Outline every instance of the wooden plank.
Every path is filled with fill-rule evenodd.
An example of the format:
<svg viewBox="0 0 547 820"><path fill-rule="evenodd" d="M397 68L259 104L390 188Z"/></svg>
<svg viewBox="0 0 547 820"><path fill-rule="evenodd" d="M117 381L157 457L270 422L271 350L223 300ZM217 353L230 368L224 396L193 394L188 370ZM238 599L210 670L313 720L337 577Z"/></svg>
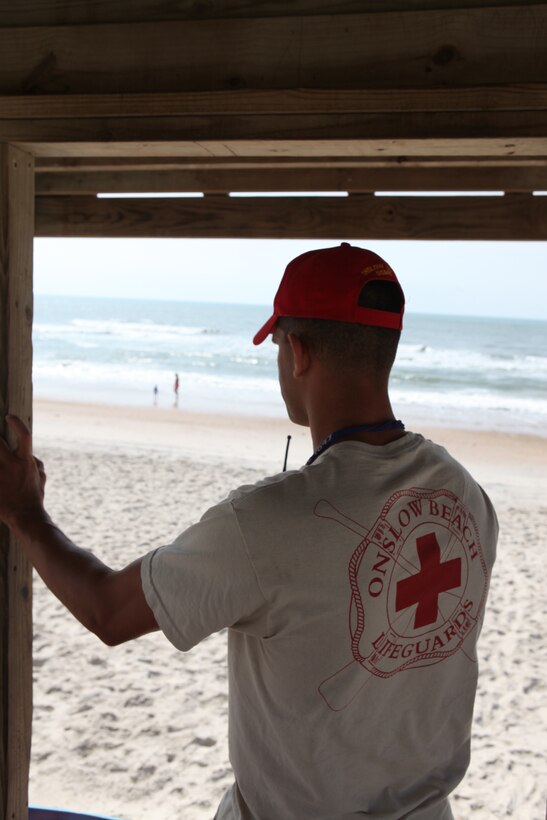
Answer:
<svg viewBox="0 0 547 820"><path fill-rule="evenodd" d="M32 254L34 218L34 173L32 156L12 147L0 145L0 433L5 434L5 416L8 412L18 414L30 427L32 410ZM32 578L30 565L7 530L2 525L0 533L0 677L0 809L2 817L18 820L27 816L32 710Z"/></svg>
<svg viewBox="0 0 547 820"><path fill-rule="evenodd" d="M320 88L453 87L480 84L547 82L547 5L526 4L516 7L452 9L297 17L253 18L70 26L6 28L0 31L0 94L149 93L235 89Z"/></svg>
<svg viewBox="0 0 547 820"><path fill-rule="evenodd" d="M451 156L430 157L426 156L352 156L286 157L280 156L258 157L225 157L145 156L112 156L106 152L104 156L39 156L35 158L35 169L38 175L53 172L60 174L105 172L156 171L206 171L267 170L271 169L284 170L373 170L402 168L431 170L436 169L467 169L487 167L498 168L542 168L547 166L547 156L510 156L506 157L482 156L455 157Z"/></svg>
<svg viewBox="0 0 547 820"><path fill-rule="evenodd" d="M518 137L545 137L547 133L547 110L541 111L420 112L325 115L249 115L131 118L6 120L0 121L0 139L13 142L100 142L105 143L139 141L147 144L159 141L192 142L200 145L216 142L225 154L227 142L256 140L263 141L306 141L352 140L427 141L452 138L455 142L463 138L512 140Z"/></svg>
<svg viewBox="0 0 547 820"><path fill-rule="evenodd" d="M384 138L332 139L321 133L314 139L282 139L278 138L183 141L175 142L168 140L92 142L48 141L33 142L21 141L17 145L37 157L88 159L96 157L102 162L123 158L175 158L230 161L248 159L267 161L298 159L304 158L308 161L322 159L338 162L343 159L379 159L390 160L413 159L463 160L467 163L472 159L519 159L530 158L542 160L547 156L547 136L533 137L476 138L466 135L454 138L395 139L391 137Z"/></svg>
<svg viewBox="0 0 547 820"><path fill-rule="evenodd" d="M93 94L0 96L0 119L77 119L114 117L205 116L263 114L329 114L438 111L490 111L547 110L547 83L528 83L491 86L477 86L442 89L312 89L232 90L201 92L143 94Z"/></svg>
<svg viewBox="0 0 547 820"><path fill-rule="evenodd" d="M516 195L501 197L376 197L365 194L345 198L319 197L276 197L254 198L206 197L202 199L116 199L98 199L91 197L36 197L36 236L88 237L101 236L111 237L260 238L288 238L327 239L349 237L356 239L395 239L536 240L547 239L547 197Z"/></svg>
<svg viewBox="0 0 547 820"><path fill-rule="evenodd" d="M155 0L72 0L27 0L23 3L15 3L11 0L0 0L0 19L4 27L65 25L153 21L253 17L270 17L313 14L341 14L445 9L460 8L519 6L519 0L436 0L208 0L164 0L160 3ZM541 5L545 0L528 0L528 5Z"/></svg>
<svg viewBox="0 0 547 820"><path fill-rule="evenodd" d="M93 195L99 193L142 193L197 192L212 193L220 191L236 192L299 191L339 191L362 192L387 191L530 191L547 189L547 160L544 166L507 167L485 166L480 167L416 168L399 167L387 168L345 168L313 167L290 169L280 168L248 168L200 170L110 171L63 173L48 172L37 174L36 193L40 195Z"/></svg>

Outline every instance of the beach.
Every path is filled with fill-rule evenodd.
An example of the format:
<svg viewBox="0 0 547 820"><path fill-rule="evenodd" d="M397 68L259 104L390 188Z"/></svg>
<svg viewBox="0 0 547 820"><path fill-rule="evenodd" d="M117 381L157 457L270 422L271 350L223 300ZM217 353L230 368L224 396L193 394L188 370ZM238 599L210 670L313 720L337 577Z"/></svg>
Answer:
<svg viewBox="0 0 547 820"><path fill-rule="evenodd" d="M224 790L233 782L227 747L226 632L213 635L189 653L178 653L159 632L121 647L108 648L77 624L37 579L34 585L34 712L30 803L102 813L127 820L212 820ZM160 545L168 543L231 489L281 470L289 434L288 469L300 468L310 454L308 431L278 417L193 413L170 407L113 406L38 399L35 403L34 430L36 454L45 461L48 476L46 499L51 516L78 545L90 549L116 569ZM457 820L496 820L507 816L519 820L542 820L545 813L544 753L547 746L547 649L542 547L547 519L547 438L506 432L425 427L406 419L408 427L442 444L465 465L492 498L501 524L498 554L479 651L480 672L470 769L451 800Z"/></svg>

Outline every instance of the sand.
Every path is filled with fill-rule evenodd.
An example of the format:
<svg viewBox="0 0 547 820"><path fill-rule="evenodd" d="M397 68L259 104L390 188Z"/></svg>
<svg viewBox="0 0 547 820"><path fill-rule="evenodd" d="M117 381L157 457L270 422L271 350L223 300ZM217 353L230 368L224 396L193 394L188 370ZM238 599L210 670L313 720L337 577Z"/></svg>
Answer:
<svg viewBox="0 0 547 820"><path fill-rule="evenodd" d="M178 653L159 632L118 648L107 648L70 617L37 578L34 587L34 711L30 803L108 814L128 820L211 820L225 788L233 782L227 751L226 633L215 634L187 654ZM282 420L184 414L183 410L124 408L37 401L35 412L35 450L45 461L48 474L47 507L74 542L92 550L113 567L120 567L162 543L167 543L233 487L281 469L288 433L292 436L288 467L299 467L309 454L308 432ZM544 754L547 747L546 695L547 685L543 542L547 517L547 439L494 433L420 429L416 423L413 428L446 445L481 482L497 506L501 527L498 557L480 648L480 680L475 715L471 767L451 800L457 820L495 820L509 816L518 820L541 820L545 812Z"/></svg>

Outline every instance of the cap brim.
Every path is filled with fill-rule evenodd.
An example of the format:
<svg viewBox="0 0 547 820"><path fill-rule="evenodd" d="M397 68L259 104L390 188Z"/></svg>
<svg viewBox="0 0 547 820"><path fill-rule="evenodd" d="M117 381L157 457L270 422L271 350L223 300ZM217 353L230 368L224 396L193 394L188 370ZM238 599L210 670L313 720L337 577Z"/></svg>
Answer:
<svg viewBox="0 0 547 820"><path fill-rule="evenodd" d="M256 334L253 339L254 345L258 345L262 343L267 337L274 330L276 323L278 317L274 313Z"/></svg>

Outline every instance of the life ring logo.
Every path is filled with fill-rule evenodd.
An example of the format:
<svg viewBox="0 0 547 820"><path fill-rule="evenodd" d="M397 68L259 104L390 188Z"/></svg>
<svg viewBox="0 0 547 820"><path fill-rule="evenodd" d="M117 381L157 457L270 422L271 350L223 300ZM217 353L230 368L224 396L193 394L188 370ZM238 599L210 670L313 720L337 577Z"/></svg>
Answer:
<svg viewBox="0 0 547 820"><path fill-rule="evenodd" d="M474 636L484 608L488 586L488 577L475 518L451 491L414 488L397 492L390 497L372 528L368 531L324 500L315 505L315 515L330 519L363 536L351 557L348 569L350 592L349 622L352 660L320 685L319 691L329 707L335 711L346 707L371 676L387 678L406 670L438 663L461 650L474 663ZM471 637L469 652L465 645Z"/></svg>

